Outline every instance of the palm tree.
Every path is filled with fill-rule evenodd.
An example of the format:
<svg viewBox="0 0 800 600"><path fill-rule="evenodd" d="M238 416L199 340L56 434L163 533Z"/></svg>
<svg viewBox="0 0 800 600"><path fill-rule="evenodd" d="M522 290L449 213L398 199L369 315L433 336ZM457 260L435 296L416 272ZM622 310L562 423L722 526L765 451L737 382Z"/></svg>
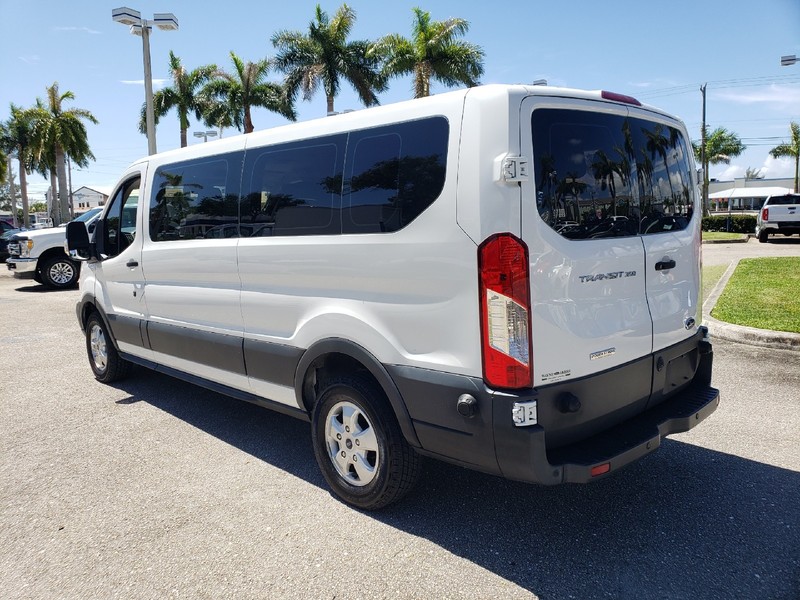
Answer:
<svg viewBox="0 0 800 600"><path fill-rule="evenodd" d="M242 61L232 50L230 54L235 73L231 74L220 70L214 73L215 78L204 87L202 93L208 103L203 111L204 119L209 123L219 122L226 112L231 124L241 131L244 127L244 133L251 133L254 129L251 114L251 107L262 107L282 115L292 121L297 120L291 99L282 86L264 80L271 65L266 58L255 63Z"/></svg>
<svg viewBox="0 0 800 600"><path fill-rule="evenodd" d="M731 159L743 153L746 147L737 135L723 127L718 127L712 132L706 135L705 162L702 166L704 179L703 186L703 206L704 214L708 214L709 210L708 203L709 165L724 164L729 164ZM701 160L702 154L701 144L692 142L692 145L696 160Z"/></svg>
<svg viewBox="0 0 800 600"><path fill-rule="evenodd" d="M658 156L662 159L666 176L670 190L670 198L674 198L674 191L670 175L668 161L668 150L674 148L678 140L673 133L668 137L663 133L664 127L662 124L656 124L652 130L646 129L642 129L647 139L646 148L651 154L651 158L654 159Z"/></svg>
<svg viewBox="0 0 800 600"><path fill-rule="evenodd" d="M286 75L285 85L292 102L301 90L304 100L310 100L321 84L326 96L328 113L334 112L334 99L339 93L342 78L350 83L356 91L361 101L366 107L379 104L376 94L386 88L385 79L380 75L378 58L367 54L371 44L366 41L347 41L356 19L356 12L344 3L331 18L317 4L315 18L310 22L307 34L297 31L280 31L273 35L272 42L278 53L275 59L275 66Z"/></svg>
<svg viewBox="0 0 800 600"><path fill-rule="evenodd" d="M791 141L788 143L783 143L770 150L770 154L773 158L788 157L794 158L795 165L794 188L794 192L800 192L800 124L794 122L790 122Z"/></svg>
<svg viewBox="0 0 800 600"><path fill-rule="evenodd" d="M189 114L194 113L197 119L201 119L204 106L201 98L200 91L203 85L210 81L217 69L216 65L202 66L191 71L187 71L177 56L170 50L169 68L173 85L156 92L153 97L155 124L173 108L177 109L180 125L180 135L181 147L187 147L187 132L190 125ZM139 129L141 133L146 133L146 105L142 105Z"/></svg>
<svg viewBox="0 0 800 600"><path fill-rule="evenodd" d="M27 179L26 175L30 172L32 163L33 126L32 111L23 109L12 103L10 107L10 117L4 124L0 145L8 157L15 155L18 160L19 179L23 213L23 222L26 227L30 226L28 193L27 192Z"/></svg>
<svg viewBox="0 0 800 600"><path fill-rule="evenodd" d="M413 75L415 98L430 96L430 83L433 79L449 87L461 84L469 86L478 85L478 80L484 71L483 62L484 52L480 46L455 39L467 33L469 25L465 19L451 18L444 21L432 21L429 12L413 7L414 18L412 39L408 39L396 34L384 37L373 47L372 53L382 58L384 62L383 74L387 77Z"/></svg>
<svg viewBox="0 0 800 600"><path fill-rule="evenodd" d="M81 167L88 166L88 161L95 159L88 145L88 135L83 120L98 124L97 120L88 110L77 108L64 110L63 105L64 100L74 100L74 95L70 90L60 95L57 81L47 89L47 105L38 99L36 108L32 109L34 161L38 163L37 170L43 170L45 165L50 168L51 178L54 169L57 177L60 214L56 212L57 223L67 221L69 213L69 203L66 172L66 158L70 157L75 164ZM51 186L54 193L56 186Z"/></svg>

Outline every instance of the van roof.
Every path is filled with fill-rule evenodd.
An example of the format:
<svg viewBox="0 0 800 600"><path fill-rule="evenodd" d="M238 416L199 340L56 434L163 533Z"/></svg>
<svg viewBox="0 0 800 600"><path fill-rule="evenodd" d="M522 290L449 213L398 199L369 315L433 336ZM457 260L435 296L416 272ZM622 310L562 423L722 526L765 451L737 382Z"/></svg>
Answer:
<svg viewBox="0 0 800 600"><path fill-rule="evenodd" d="M641 104L635 98L603 90L586 90L538 85L512 84L489 84L447 92L420 99L412 99L373 107L358 109L256 131L250 134L238 134L225 138L157 154L158 162L164 160L186 159L206 155L212 150L216 153L223 153L242 149L244 140L257 144L262 137L281 137L285 135L303 135L305 129L309 135L324 135L332 129L363 128L365 116L376 117L381 114L390 118L408 116L414 119L414 114L431 113L448 107L461 106L466 96L485 98L488 102L492 99L533 96L578 99L633 106L673 120L677 118L653 106ZM130 166L149 161L153 157L142 157Z"/></svg>

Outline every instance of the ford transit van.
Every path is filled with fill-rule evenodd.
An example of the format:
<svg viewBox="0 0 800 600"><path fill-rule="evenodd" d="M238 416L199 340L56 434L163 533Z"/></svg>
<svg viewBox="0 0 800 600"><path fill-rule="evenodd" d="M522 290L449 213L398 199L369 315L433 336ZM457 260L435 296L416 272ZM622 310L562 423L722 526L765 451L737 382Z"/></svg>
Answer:
<svg viewBox="0 0 800 600"><path fill-rule="evenodd" d="M347 503L370 510L384 506L406 495L417 478L422 455L513 479L549 485L601 479L656 449L665 435L691 429L716 409L720 394L711 385L712 348L701 322L701 209L689 136L681 121L624 95L544 87L491 85L285 126L146 157L123 173L91 238L83 227L69 229L69 247L87 264L82 270L77 314L95 378L110 383L126 375L134 363L309 421L316 459L332 490Z"/></svg>

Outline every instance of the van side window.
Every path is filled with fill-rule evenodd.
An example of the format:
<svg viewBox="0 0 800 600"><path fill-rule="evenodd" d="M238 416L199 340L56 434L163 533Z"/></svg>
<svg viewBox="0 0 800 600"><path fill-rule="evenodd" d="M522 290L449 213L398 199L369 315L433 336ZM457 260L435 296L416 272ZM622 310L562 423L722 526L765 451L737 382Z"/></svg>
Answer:
<svg viewBox="0 0 800 600"><path fill-rule="evenodd" d="M101 244L103 258L115 257L131 244L136 235L136 214L139 197L140 178L136 177L124 183L110 200L110 206L105 216L102 231L103 239Z"/></svg>
<svg viewBox="0 0 800 600"><path fill-rule="evenodd" d="M250 173L249 182L244 183L247 194L243 199L241 210L242 231L255 236L319 235L340 233L341 172L345 134L300 142L247 150L245 173Z"/></svg>
<svg viewBox="0 0 800 600"><path fill-rule="evenodd" d="M686 229L694 211L689 147L679 130L665 125L619 115L585 111L556 109L538 109L533 112L532 119L537 209L542 219L559 234L570 239L588 239L649 234Z"/></svg>
<svg viewBox="0 0 800 600"><path fill-rule="evenodd" d="M397 231L412 221L437 199L444 187L448 137L448 121L441 116L396 124L351 133L348 140L347 177L344 188L342 222L342 233L365 233Z"/></svg>
<svg viewBox="0 0 800 600"><path fill-rule="evenodd" d="M149 215L150 227L150 238L154 241L185 240L205 238L238 237L238 181L243 153L236 154L160 166L154 177Z"/></svg>

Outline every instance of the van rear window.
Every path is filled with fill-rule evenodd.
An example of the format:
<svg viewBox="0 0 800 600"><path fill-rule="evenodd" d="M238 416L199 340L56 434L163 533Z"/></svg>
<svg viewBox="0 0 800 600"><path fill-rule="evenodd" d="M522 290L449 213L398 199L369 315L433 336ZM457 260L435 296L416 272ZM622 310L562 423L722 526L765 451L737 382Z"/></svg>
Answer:
<svg viewBox="0 0 800 600"><path fill-rule="evenodd" d="M650 234L686 229L695 209L691 175L690 147L679 130L666 124L618 115L588 111L557 109L536 109L532 116L532 128L537 209L542 219L559 234L570 239L589 239Z"/></svg>

